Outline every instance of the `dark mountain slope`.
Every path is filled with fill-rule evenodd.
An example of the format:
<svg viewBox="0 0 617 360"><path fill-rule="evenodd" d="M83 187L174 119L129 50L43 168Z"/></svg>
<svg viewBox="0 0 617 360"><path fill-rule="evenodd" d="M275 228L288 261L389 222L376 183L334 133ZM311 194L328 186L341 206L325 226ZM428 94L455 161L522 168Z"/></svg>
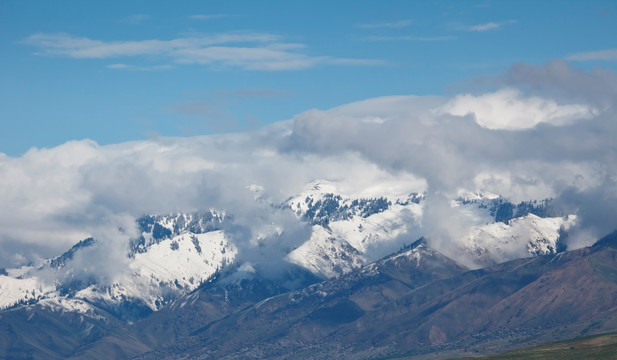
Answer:
<svg viewBox="0 0 617 360"><path fill-rule="evenodd" d="M129 358L146 351L133 352L135 349L152 348L177 341L188 336L195 331L208 325L220 319L242 310L266 298L291 291L287 286L291 284L303 288L320 280L307 271L296 266L290 266L275 279L268 279L258 274L245 274L238 278L235 267L231 267L221 274L220 273L209 282L191 293L177 299L169 305L141 320L133 324L123 326L122 330L128 332L133 340L139 343L138 345L130 344L126 348L120 347L124 353L124 357ZM122 342L124 333L117 331L99 339L80 351L80 356L100 359L104 359L108 349L118 347Z"/></svg>
<svg viewBox="0 0 617 360"><path fill-rule="evenodd" d="M593 247L560 254L518 260L479 270L458 274L452 261L421 245L402 256L394 256L338 279L314 285L302 290L267 299L245 310L216 322L194 333L191 337L143 357L150 358L188 357L193 358L369 358L387 354L416 354L452 350L462 352L504 349L516 346L516 342L529 343L544 336L567 338L584 333L617 330L617 249L600 243ZM417 270L426 275L426 282L416 271L416 280L404 278ZM441 274L441 280L434 280L434 274ZM400 258L401 264L393 265Z"/></svg>
<svg viewBox="0 0 617 360"><path fill-rule="evenodd" d="M0 358L7 359L64 359L78 355L82 347L103 338L112 335L119 340L108 348L105 357L110 358L123 358L126 351L132 354L140 353L151 349L142 345L138 340L122 329L123 323L110 314L98 309L91 308L87 313L74 312L39 304L4 311L0 317Z"/></svg>
<svg viewBox="0 0 617 360"><path fill-rule="evenodd" d="M198 330L191 337L158 352L152 353L145 357L155 358L175 355L176 351L182 351L188 357L198 356L215 358L229 352L240 350L238 357L263 357L284 356L315 357L320 354L337 356L320 348L322 343L329 345L324 339L352 324L362 324L358 321L373 313L381 313L383 306L398 301L413 289L420 288L438 279L449 278L462 273L466 270L450 259L429 248L422 242L417 242L410 247L357 271L335 280L312 285L304 289L266 299L247 309ZM350 336L359 340L360 329L354 328ZM278 344L268 344L269 341L281 342ZM260 344L264 344L268 349L262 349ZM242 352L245 347L249 353ZM384 312L385 317L391 315ZM370 326L366 330L371 331Z"/></svg>

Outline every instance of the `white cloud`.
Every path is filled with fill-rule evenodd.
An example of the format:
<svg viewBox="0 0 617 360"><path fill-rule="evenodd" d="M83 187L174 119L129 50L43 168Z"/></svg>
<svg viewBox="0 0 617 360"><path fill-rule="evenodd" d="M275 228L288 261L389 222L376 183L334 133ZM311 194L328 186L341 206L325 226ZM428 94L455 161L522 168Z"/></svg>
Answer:
<svg viewBox="0 0 617 360"><path fill-rule="evenodd" d="M591 106L582 104L569 104L559 105L554 100L537 97L526 97L521 91L511 88L506 88L493 93L484 94L479 96L467 95L459 95L440 108L437 112L442 114L446 113L458 116L464 116L471 113L479 125L491 129L517 130L530 128L542 123L546 123L554 125L563 125L578 120L591 118L597 115L599 111Z"/></svg>
<svg viewBox="0 0 617 360"><path fill-rule="evenodd" d="M353 154L323 158L310 155L300 158L277 151L276 146L290 124L280 124L259 132L230 135L141 141L105 146L100 146L89 140L73 141L51 149L32 149L20 158L0 156L0 201L7 206L0 207L0 245L6 253L0 257L0 267L13 265L8 259L32 261L38 258L58 255L76 242L89 236L112 237L108 232L117 233L118 228L127 229L128 220L150 213L165 213L213 208L230 212L240 225L251 230L269 224L280 216L272 212L269 205L256 202L253 193L247 189L247 185L256 184L264 188L262 196L280 204L290 195L301 191L309 182L319 178L337 180L344 174L355 174L358 180L344 182L344 188L350 192L366 191L365 183L376 183L393 176ZM23 248L30 248L30 254L23 255Z"/></svg>
<svg viewBox="0 0 617 360"><path fill-rule="evenodd" d="M220 96L243 97L241 98L250 97L261 97L265 98L276 97L290 97L296 95L292 92L287 90L283 90L271 88L246 88L248 89L225 90L220 90L216 92L216 95Z"/></svg>
<svg viewBox="0 0 617 360"><path fill-rule="evenodd" d="M382 28L391 28L396 29L401 28L408 27L412 24L412 20L408 19L404 20L394 21L390 22L372 23L358 25L358 27L369 29Z"/></svg>
<svg viewBox="0 0 617 360"><path fill-rule="evenodd" d="M222 14L197 14L189 16L189 19L196 20L209 20L227 17L230 15Z"/></svg>
<svg viewBox="0 0 617 360"><path fill-rule="evenodd" d="M497 23L491 22L488 23L475 25L476 26L470 26L469 29L471 31L485 31L494 30L500 28L501 25Z"/></svg>
<svg viewBox="0 0 617 360"><path fill-rule="evenodd" d="M138 25L150 19L151 17L150 15L144 14L136 14L127 17L121 20L121 22L128 23L134 25Z"/></svg>
<svg viewBox="0 0 617 360"><path fill-rule="evenodd" d="M81 59L97 59L153 56L157 58L170 59L177 63L184 64L219 65L237 67L250 70L293 70L309 68L319 65L377 65L380 61L369 59L349 59L326 56L311 56L300 52L306 45L281 42L282 38L277 35L265 33L229 33L178 38L170 40L112 41L105 41L74 37L68 34L52 34L38 33L25 38L24 43L37 47L40 55L62 56Z"/></svg>
<svg viewBox="0 0 617 360"><path fill-rule="evenodd" d="M115 63L117 64L112 64L105 66L109 69L131 70L138 71L155 71L172 69L174 67L170 65L143 66L138 66L120 63Z"/></svg>
<svg viewBox="0 0 617 360"><path fill-rule="evenodd" d="M160 40L156 39L137 41L104 41L74 37L68 34L60 33L52 34L38 33L25 38L24 43L39 47L43 54L65 56L75 58L103 58L124 57L146 55L172 55L177 51L188 49L195 49L206 48L210 46L234 43L245 43L264 44L273 43L281 40L280 36L264 33L235 33L208 35L197 37L188 37L169 40Z"/></svg>
<svg viewBox="0 0 617 360"><path fill-rule="evenodd" d="M469 31L478 32L482 32L500 29L503 26L509 24L513 24L517 22L516 20L507 20L509 21L497 22L490 22L466 27L465 30Z"/></svg>
<svg viewBox="0 0 617 360"><path fill-rule="evenodd" d="M107 68L112 69L129 69L133 67L130 65L119 63L115 64L111 64L106 66Z"/></svg>
<svg viewBox="0 0 617 360"><path fill-rule="evenodd" d="M457 39L455 36L431 36L427 37L417 36L412 36L403 35L399 36L371 36L363 37L362 40L367 41L411 41L426 42L443 41L448 41Z"/></svg>
<svg viewBox="0 0 617 360"><path fill-rule="evenodd" d="M605 50L594 51L575 53L567 56L565 60L576 61L591 61L595 60L612 61L617 61L617 49L607 49Z"/></svg>

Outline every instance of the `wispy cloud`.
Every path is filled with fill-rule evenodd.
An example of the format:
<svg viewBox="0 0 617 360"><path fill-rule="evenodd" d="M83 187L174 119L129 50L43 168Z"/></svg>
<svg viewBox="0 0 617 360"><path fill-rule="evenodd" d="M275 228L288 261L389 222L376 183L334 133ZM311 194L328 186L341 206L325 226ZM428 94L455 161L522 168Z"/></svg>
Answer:
<svg viewBox="0 0 617 360"><path fill-rule="evenodd" d="M443 41L447 41L454 40L457 38L454 36L430 36L426 37L420 36L368 36L363 38L360 40L367 41L415 41L424 42Z"/></svg>
<svg viewBox="0 0 617 360"><path fill-rule="evenodd" d="M155 39L136 41L105 41L75 37L65 33L54 34L38 33L30 36L22 42L39 48L38 55L46 55L61 56L80 59L95 59L120 58L146 56L170 59L178 64L191 64L228 66L252 70L268 70L268 71L305 69L319 65L376 65L382 62L372 59L337 58L329 56L310 56L299 51L307 47L303 44L285 43L281 36L267 33L238 33L199 35L168 40Z"/></svg>
<svg viewBox="0 0 617 360"><path fill-rule="evenodd" d="M174 67L171 65L166 65L144 66L139 66L127 64L119 63L114 63L116 64L112 64L105 66L109 69L127 70L142 71L156 71L172 69Z"/></svg>
<svg viewBox="0 0 617 360"><path fill-rule="evenodd" d="M224 14L196 14L188 17L189 19L196 20L209 20L227 17L230 15Z"/></svg>
<svg viewBox="0 0 617 360"><path fill-rule="evenodd" d="M128 23L133 25L137 25L151 18L151 16L146 14L135 14L137 15L132 15L122 19L120 21L124 23Z"/></svg>
<svg viewBox="0 0 617 360"><path fill-rule="evenodd" d="M196 101L177 104L171 108L171 111L183 114L190 115L196 115L206 117L222 117L222 112L220 108L220 104L216 102L207 100L199 100L201 101Z"/></svg>
<svg viewBox="0 0 617 360"><path fill-rule="evenodd" d="M390 22L373 23L363 24L358 25L358 27L367 29L382 28L402 28L410 26L412 24L412 20L406 19L408 20L402 20Z"/></svg>
<svg viewBox="0 0 617 360"><path fill-rule="evenodd" d="M161 40L155 39L136 41L103 41L76 37L63 33L48 34L44 33L38 33L25 38L24 43L38 47L41 51L38 55L55 55L76 58L105 58L150 55L156 55L175 54L184 50L202 49L216 45L239 43L268 44L282 40L279 36L265 33L231 33L178 38L170 40Z"/></svg>
<svg viewBox="0 0 617 360"><path fill-rule="evenodd" d="M223 96L227 96L243 98L247 98L262 97L266 98L277 97L286 97L295 96L295 93L288 90L284 90L269 88L249 88L247 89L223 90L216 91L216 95Z"/></svg>
<svg viewBox="0 0 617 360"><path fill-rule="evenodd" d="M127 69L132 67L131 65L123 64L119 63L117 64L111 64L106 66L107 68L112 69Z"/></svg>
<svg viewBox="0 0 617 360"><path fill-rule="evenodd" d="M617 48L615 49L608 49L596 51L585 52L575 53L567 56L565 60L576 61L589 61L596 60L613 61L617 61Z"/></svg>
<svg viewBox="0 0 617 360"><path fill-rule="evenodd" d="M516 20L507 20L509 21L497 22L490 22L466 27L463 29L467 31L478 32L482 32L500 29L503 25L513 24L517 22Z"/></svg>
<svg viewBox="0 0 617 360"><path fill-rule="evenodd" d="M181 94L186 100L166 107L166 111L184 116L179 119L178 128L187 135L193 135L205 132L234 132L251 130L262 124L251 112L237 112L241 108L246 108L243 102L258 98L260 102L273 101L285 101L281 98L288 98L297 95L289 90L272 88L241 88L239 89L220 89L215 91L202 93L194 92Z"/></svg>

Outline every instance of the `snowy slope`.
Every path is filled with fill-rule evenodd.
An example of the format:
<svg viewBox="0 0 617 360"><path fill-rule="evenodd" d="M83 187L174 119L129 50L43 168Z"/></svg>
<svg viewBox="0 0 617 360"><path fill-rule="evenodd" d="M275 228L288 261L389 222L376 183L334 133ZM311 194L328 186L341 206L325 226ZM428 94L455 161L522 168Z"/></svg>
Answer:
<svg viewBox="0 0 617 360"><path fill-rule="evenodd" d="M40 299L55 294L56 287L45 283L36 277L15 278L17 277L0 275L0 309L4 309L19 304L25 304L35 302Z"/></svg>
<svg viewBox="0 0 617 360"><path fill-rule="evenodd" d="M179 214L168 216L149 216L137 220L143 231L140 238L132 242L132 251L127 256L129 272L120 276L110 285L73 282L67 285L57 278L53 279L49 274L61 274L66 266L69 270L65 273L70 275L72 270L69 266L76 253L95 244L91 238L80 242L61 256L47 261L41 266L6 270L7 275L0 275L0 309L17 305L36 302L43 299L48 306L63 307L70 311L76 310L75 301L80 299L97 304L110 304L126 302L140 302L152 310L156 310L178 296L195 289L227 264L233 263L238 251L221 230L216 230L224 220L224 216L212 211L191 214ZM67 298L67 291L72 298Z"/></svg>
<svg viewBox="0 0 617 360"><path fill-rule="evenodd" d="M223 232L219 230L201 234L190 233L177 236L152 246L147 252L136 254L134 260L129 264L134 275L142 281L157 284L163 282L167 284L179 284L182 288L193 289L200 282L206 279L226 264L232 262L237 252L234 246L229 243Z"/></svg>
<svg viewBox="0 0 617 360"><path fill-rule="evenodd" d="M129 264L131 272L109 287L101 289L94 285L87 288L77 293L77 297L96 302L101 301L119 301L126 297L141 300L152 310L156 310L177 296L192 291L226 265L232 263L237 253L237 249L229 242L221 230L200 234L186 233L161 241L150 246L145 252L137 253Z"/></svg>
<svg viewBox="0 0 617 360"><path fill-rule="evenodd" d="M38 302L38 304L55 312L75 312L94 319L100 320L104 320L105 316L101 314L101 311L87 302L80 299L58 296L55 297L47 298Z"/></svg>
<svg viewBox="0 0 617 360"><path fill-rule="evenodd" d="M333 236L332 232L317 224L313 229L310 239L289 254L288 258L291 262L301 266L307 269L316 275L328 278L336 277L342 274L347 273L367 263L366 257L355 248L348 243L344 238Z"/></svg>
<svg viewBox="0 0 617 360"><path fill-rule="evenodd" d="M576 216L541 218L532 214L528 215L510 220L507 224L500 222L473 227L470 232L463 237L464 250L476 254L479 264L484 265L502 262L520 257L520 254L526 253L530 255L543 255L558 252L560 231L566 231L576 222Z"/></svg>
<svg viewBox="0 0 617 360"><path fill-rule="evenodd" d="M420 235L418 229L422 214L421 195L414 192L407 192L408 195L392 199L384 196L369 198L360 197L358 193L347 198L339 194L335 183L321 180L312 183L298 196L290 198L285 204L300 218L313 224L313 229L310 239L288 255L289 261L304 267L319 276L327 278L337 277L378 259L400 247L405 239L416 240ZM393 193L386 190L388 186L384 186L384 193ZM397 185L398 194L401 194L401 187Z"/></svg>
<svg viewBox="0 0 617 360"><path fill-rule="evenodd" d="M137 222L141 235L138 239L132 240L131 245L132 251L137 253L147 251L151 245L155 244L163 240L186 233L201 234L213 231L220 230L223 223L227 220L227 216L225 212L218 212L211 209L209 210L186 214L180 213L165 216L157 215L149 215L139 218Z"/></svg>

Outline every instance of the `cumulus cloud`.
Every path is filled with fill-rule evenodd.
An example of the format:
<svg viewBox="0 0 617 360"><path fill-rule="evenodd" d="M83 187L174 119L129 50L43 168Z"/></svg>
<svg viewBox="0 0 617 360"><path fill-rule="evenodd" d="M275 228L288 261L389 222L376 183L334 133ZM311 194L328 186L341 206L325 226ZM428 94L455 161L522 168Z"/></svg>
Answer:
<svg viewBox="0 0 617 360"><path fill-rule="evenodd" d="M277 142L288 130L289 124L279 124L253 133L218 136L154 140L102 146L88 140L70 142L52 149L32 149L19 159L0 155L0 169L1 179L0 199L5 206L0 209L0 240L5 250L14 249L12 256L4 254L4 266L13 266L21 263L58 255L78 241L90 236L105 239L113 239L104 230L130 229L127 223L144 214L164 214L179 211L188 212L203 209L227 210L235 218L235 224L228 229L231 236L237 236L236 243L251 245L258 233L264 235L264 242L284 241L278 236L273 236L276 227L285 229L287 247L299 239L291 235L302 233L303 225L290 214L273 211L270 204L280 204L292 194L298 193L312 180L339 176L343 173L359 174L368 169L374 174L362 179L366 181L381 175L365 160L353 155L323 158L315 156L298 157L292 154L279 153L275 147ZM265 202L256 201L254 192L246 187L253 184L263 187L261 197ZM32 253L26 255L23 250L29 246ZM347 184L351 191L355 191L352 181Z"/></svg>
<svg viewBox="0 0 617 360"><path fill-rule="evenodd" d="M562 191L558 199L558 205L567 208L578 210L579 222L579 227L574 230L570 237L572 246L577 247L585 246L592 242L616 229L617 213L617 177L613 174L603 178L600 183L596 186L581 189L574 186L569 187Z"/></svg>
<svg viewBox="0 0 617 360"><path fill-rule="evenodd" d="M606 108L613 105L617 97L617 74L613 71L605 68L597 67L587 71L573 67L561 59L556 59L542 65L535 65L523 63L517 63L510 67L505 75L497 78L496 83L520 88L526 93L532 95L537 94L541 96L548 96L566 103L581 102L597 107Z"/></svg>
<svg viewBox="0 0 617 360"><path fill-rule="evenodd" d="M507 88L482 94L462 94L452 97L391 96L356 102L325 111L313 109L298 115L293 119L246 133L186 138L166 138L103 146L87 140L70 142L52 149L33 149L17 159L0 154L0 241L7 252L0 259L9 265L58 254L79 240L93 234L104 239L118 238L125 242L130 235L129 223L138 216L149 213L164 213L212 208L229 212L236 219L226 230L242 248L256 250L245 252L245 260L254 264L280 258L282 248L296 245L307 238L306 227L288 212L273 210L271 204L278 204L302 191L309 182L318 179L336 181L347 194L380 194L379 185L404 179L426 193L426 209L421 231L432 238L433 245L446 252L455 245L461 230L478 220L451 207L448 201L462 190L500 194L516 201L553 197L565 211L579 214L580 220L569 239L573 246L589 245L593 238L611 230L615 223L617 159L615 108L599 106L597 99L610 97L598 89L612 89L608 83L583 96L565 96L576 83L591 84L597 74L568 69L558 73L575 75L565 79L551 72L552 63L543 67L519 65ZM547 74L543 81L523 81L533 72ZM104 233L104 229L121 229L128 233L124 236ZM32 245L33 253L25 254L26 244Z"/></svg>
<svg viewBox="0 0 617 360"><path fill-rule="evenodd" d="M489 129L504 129L511 130L531 128L540 123L546 123L556 125L564 125L582 119L588 119L597 115L599 110L584 104L569 104L559 105L554 100L537 97L525 97L518 89L506 88L493 93L484 94L479 96L467 95L459 95L442 107L438 112L461 116L473 114L478 124Z"/></svg>
<svg viewBox="0 0 617 360"><path fill-rule="evenodd" d="M592 84L597 75L570 68L561 71L566 77L550 75L557 63L550 63L543 67L518 65L508 73L521 73L520 69L548 75L541 81L524 82L525 75L510 79L510 87L481 95L461 94L451 99L437 98L380 98L323 112L314 110L295 117L293 130L285 149L306 153L326 154L357 152L391 172L402 171L416 174L427 180L428 187L427 206L444 194L452 194L458 189L501 194L515 201L552 197L558 199L568 194L569 189L578 189L587 193L602 193L592 198L609 206L617 200L602 179L617 177L616 150L613 139L617 130L614 108L597 106L601 99L610 98L610 93L596 91L601 88L610 89L614 74L608 70L602 86L585 88L592 91L580 97L582 90L573 84ZM597 235L609 228L612 218L603 225L587 220L579 222L580 228ZM563 201L564 211L584 213L592 207L576 207L572 201ZM459 230L437 226L432 232L446 238ZM573 246L589 245L592 238L571 236ZM437 213L444 207L432 204ZM575 103L566 103L564 99L577 99ZM427 228L435 224L425 219ZM519 87L515 89L511 87L515 82Z"/></svg>
<svg viewBox="0 0 617 360"><path fill-rule="evenodd" d="M65 33L37 33L26 38L23 43L34 46L39 49L38 55L62 56L79 59L100 59L138 57L152 57L171 60L179 64L222 65L251 70L263 70L268 71L304 69L320 65L377 65L379 61L372 59L337 58L329 56L311 56L301 52L306 46L302 44L284 42L281 36L265 33L236 32L188 37L184 37L168 40L155 39L134 41L105 41L73 36ZM115 68L127 68L125 65Z"/></svg>

